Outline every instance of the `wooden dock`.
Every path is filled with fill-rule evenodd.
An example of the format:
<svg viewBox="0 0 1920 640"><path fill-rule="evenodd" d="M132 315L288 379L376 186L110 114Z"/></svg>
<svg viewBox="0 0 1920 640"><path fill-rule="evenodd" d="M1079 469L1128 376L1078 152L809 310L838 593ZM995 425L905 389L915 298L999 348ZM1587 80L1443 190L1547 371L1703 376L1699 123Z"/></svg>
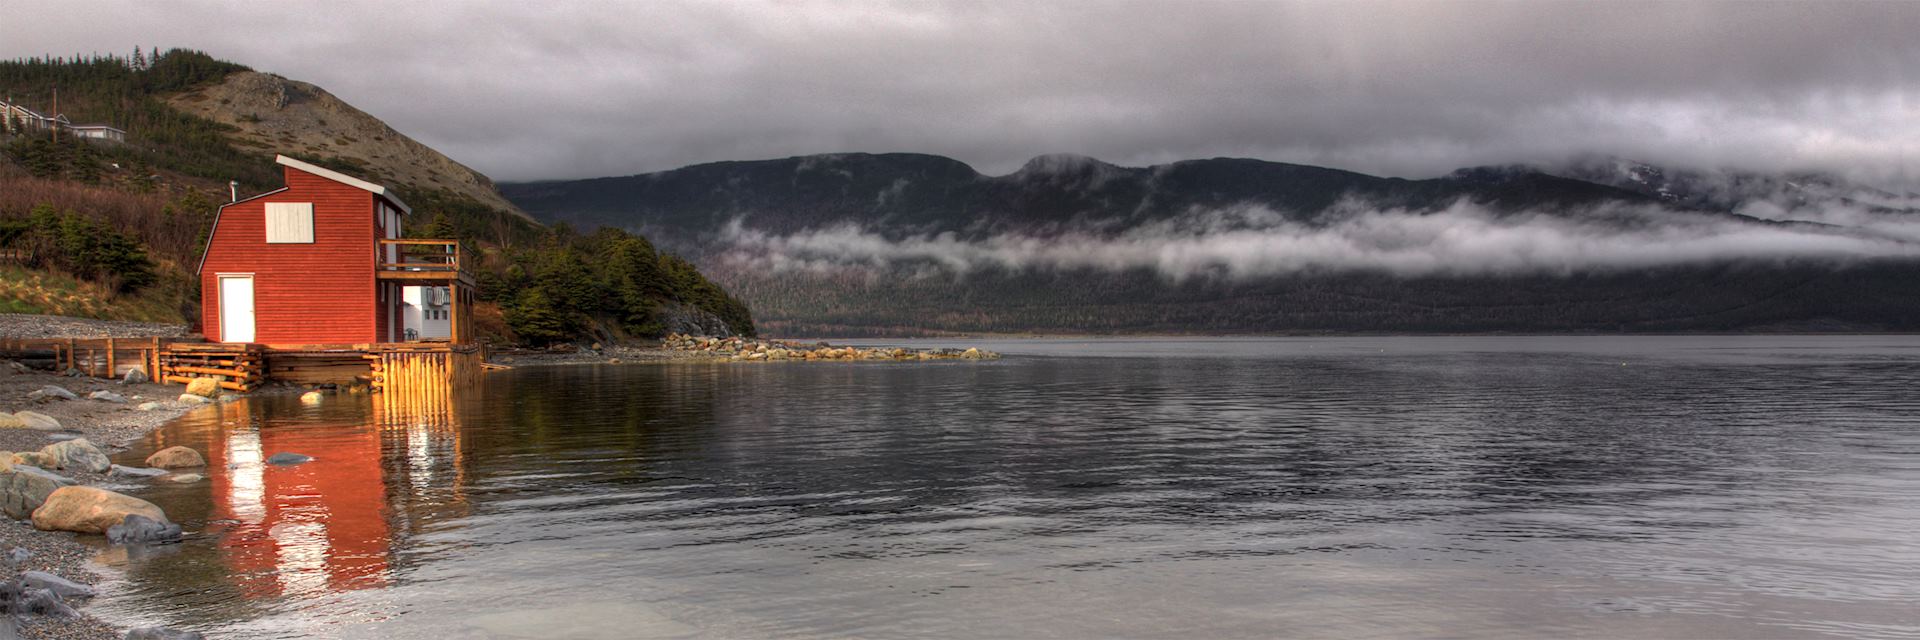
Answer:
<svg viewBox="0 0 1920 640"><path fill-rule="evenodd" d="M185 383L195 377L220 376L223 380L221 387L238 391L248 391L266 380L262 354L258 345L209 343L202 340L181 338L99 338L95 339L0 339L0 356L59 372L76 371L83 375L100 378L119 378L137 368L157 382Z"/></svg>
<svg viewBox="0 0 1920 640"><path fill-rule="evenodd" d="M137 367L157 382L184 384L195 378L216 377L224 389L245 392L271 381L305 385L334 384L340 385L367 384L376 392L435 385L463 386L476 381L485 368L486 351L482 345L439 342L294 345L239 343L212 343L190 338L105 338L79 339L0 340L0 356L59 372L74 371L97 378L119 378Z"/></svg>

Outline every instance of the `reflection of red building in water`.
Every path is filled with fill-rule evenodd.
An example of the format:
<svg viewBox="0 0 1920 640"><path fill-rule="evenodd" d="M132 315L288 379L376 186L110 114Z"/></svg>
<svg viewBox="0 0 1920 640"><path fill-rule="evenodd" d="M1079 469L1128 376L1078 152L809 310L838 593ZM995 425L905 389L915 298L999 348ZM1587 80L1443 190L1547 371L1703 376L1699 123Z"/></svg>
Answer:
<svg viewBox="0 0 1920 640"><path fill-rule="evenodd" d="M381 433L373 427L346 430L327 428L245 429L228 432L224 447L208 452L211 467L225 470L211 477L214 505L210 520L231 522L220 545L238 583L251 598L385 586L391 535L387 524ZM278 467L265 464L264 458L278 452L298 452L315 457L312 463Z"/></svg>
<svg viewBox="0 0 1920 640"><path fill-rule="evenodd" d="M413 485L434 477L436 467L457 465L457 437L442 414L432 421L400 419L376 403L374 421L327 424L308 423L261 429L245 426L224 428L207 447L213 505L207 521L221 537L220 546L234 582L248 598L267 598L386 586L391 581L394 523L424 520L416 517L391 518L395 505L406 510L417 497ZM223 424L247 425L251 422L244 401L223 406ZM288 466L267 465L264 458L280 452L296 452L314 457L310 463ZM432 479L457 483L457 477ZM402 503L390 503L390 494Z"/></svg>

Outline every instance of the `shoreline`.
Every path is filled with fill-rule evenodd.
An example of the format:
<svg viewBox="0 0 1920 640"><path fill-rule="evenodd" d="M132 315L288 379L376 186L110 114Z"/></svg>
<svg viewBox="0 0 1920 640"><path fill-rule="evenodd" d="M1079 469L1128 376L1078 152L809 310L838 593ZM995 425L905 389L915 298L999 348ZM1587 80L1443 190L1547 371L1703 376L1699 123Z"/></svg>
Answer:
<svg viewBox="0 0 1920 640"><path fill-rule="evenodd" d="M0 364L0 412L34 411L56 418L63 429L55 432L26 428L0 429L0 451L36 451L54 441L55 434L75 434L90 441L110 456L126 450L128 444L196 409L211 405L177 401L184 387L151 383L124 384L114 380L63 376L39 370L20 371ZM98 548L79 541L80 534L58 531L39 531L30 522L9 519L0 525L0 554L20 547L33 554L22 563L3 563L7 571L0 580L10 580L26 571L41 571L96 588L105 577L94 568ZM84 600L69 601L79 616L70 618L47 615L9 616L6 623L23 638L56 638L67 640L122 639L128 628L90 614ZM77 400L29 400L26 395L45 386L59 386L81 397ZM59 473L89 487L129 480L81 471L63 471ZM101 389L126 397L123 403L89 399L85 396ZM136 408L143 402L155 402L158 406L146 411Z"/></svg>

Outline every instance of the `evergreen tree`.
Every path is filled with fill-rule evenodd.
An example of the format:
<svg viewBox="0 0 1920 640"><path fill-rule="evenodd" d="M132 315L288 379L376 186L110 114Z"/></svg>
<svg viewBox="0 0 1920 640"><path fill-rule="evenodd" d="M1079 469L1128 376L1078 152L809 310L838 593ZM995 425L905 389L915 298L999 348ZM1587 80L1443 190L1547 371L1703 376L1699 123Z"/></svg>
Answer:
<svg viewBox="0 0 1920 640"><path fill-rule="evenodd" d="M554 308L554 302L538 287L523 289L503 312L509 328L522 340L532 344L545 345L563 340L572 335L574 329L564 316Z"/></svg>

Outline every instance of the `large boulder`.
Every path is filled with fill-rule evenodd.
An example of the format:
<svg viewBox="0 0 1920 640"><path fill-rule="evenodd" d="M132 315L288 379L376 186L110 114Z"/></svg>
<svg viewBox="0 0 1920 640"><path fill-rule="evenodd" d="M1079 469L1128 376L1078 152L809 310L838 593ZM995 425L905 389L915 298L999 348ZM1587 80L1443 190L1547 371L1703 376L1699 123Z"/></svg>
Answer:
<svg viewBox="0 0 1920 640"><path fill-rule="evenodd" d="M29 465L15 465L10 470L0 473L0 509L9 517L16 519L26 519L45 502L52 493L62 487L75 486L75 481Z"/></svg>
<svg viewBox="0 0 1920 640"><path fill-rule="evenodd" d="M30 589L18 586L17 581L11 581L7 591L11 613L21 613L36 614L58 618L79 618L79 613L64 602L58 595L47 589Z"/></svg>
<svg viewBox="0 0 1920 640"><path fill-rule="evenodd" d="M182 530L179 525L163 521L157 521L138 514L128 514L121 523L110 527L105 533L110 542L117 544L139 544L174 541L182 538Z"/></svg>
<svg viewBox="0 0 1920 640"><path fill-rule="evenodd" d="M109 470L112 465L109 458L99 449L83 437L49 445L43 448L41 452L53 457L55 461L55 468L63 470L76 470L97 473L103 473Z"/></svg>
<svg viewBox="0 0 1920 640"><path fill-rule="evenodd" d="M55 530L101 534L113 527L124 523L129 515L138 515L159 523L170 522L159 507L147 501L91 486L74 485L62 487L52 492L40 507L32 512L32 523L37 529L49 531Z"/></svg>
<svg viewBox="0 0 1920 640"><path fill-rule="evenodd" d="M122 384L137 384L149 382L150 378L143 367L134 367L125 374L121 381Z"/></svg>
<svg viewBox="0 0 1920 640"><path fill-rule="evenodd" d="M27 428L45 431L56 431L64 428L58 420L48 415L32 411L20 411L13 414L15 418L23 422Z"/></svg>
<svg viewBox="0 0 1920 640"><path fill-rule="evenodd" d="M29 426L21 419L10 413L0 412L0 429L24 429Z"/></svg>
<svg viewBox="0 0 1920 640"><path fill-rule="evenodd" d="M221 389L218 380L208 377L195 378L189 382L185 390L186 394L194 395L208 398L212 398L218 395Z"/></svg>
<svg viewBox="0 0 1920 640"><path fill-rule="evenodd" d="M20 574L21 585L29 589L46 589L63 598L90 598L96 595L96 590L91 586L79 583L48 573L40 571L25 571Z"/></svg>
<svg viewBox="0 0 1920 640"><path fill-rule="evenodd" d="M145 463L151 467L162 469L169 469L202 467L206 466L206 462L200 453L193 449L183 446L173 446L156 452L145 459Z"/></svg>

